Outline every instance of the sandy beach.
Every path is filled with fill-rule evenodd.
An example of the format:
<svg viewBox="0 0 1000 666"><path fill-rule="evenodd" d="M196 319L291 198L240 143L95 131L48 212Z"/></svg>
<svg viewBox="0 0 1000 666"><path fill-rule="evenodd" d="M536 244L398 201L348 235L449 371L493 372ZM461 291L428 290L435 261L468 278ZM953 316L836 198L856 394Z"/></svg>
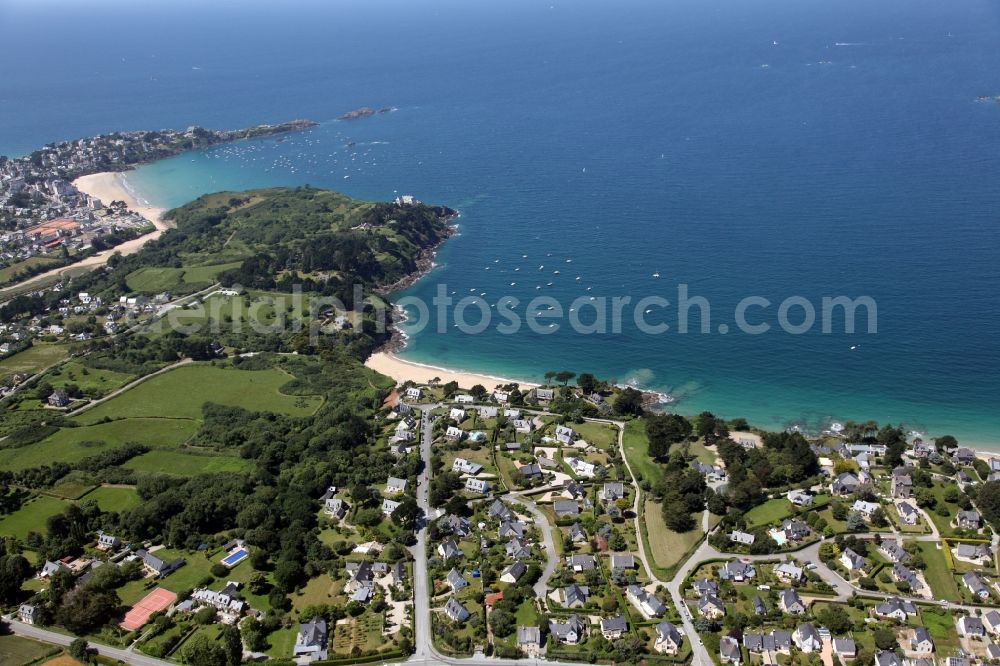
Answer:
<svg viewBox="0 0 1000 666"><path fill-rule="evenodd" d="M399 382L410 380L420 384L426 384L433 378L439 378L442 384L452 381L457 382L460 387L467 389L477 384L481 385L488 389L492 389L499 385L516 382L523 388L531 388L539 385L535 383L478 374L452 371L448 369L405 361L390 353L384 352L378 352L369 357L365 364L368 367L392 378Z"/></svg>
<svg viewBox="0 0 1000 666"><path fill-rule="evenodd" d="M124 181L124 174L120 172L104 172L81 177L73 181L73 185L86 194L101 200L105 206L116 200L124 201L129 208L139 214L153 224L156 228L156 232L122 245L116 248L124 254L131 253L124 250L125 246L136 241L141 241L132 252L146 242L158 237L168 227L161 219L166 210L151 206L136 199L126 187Z"/></svg>
<svg viewBox="0 0 1000 666"><path fill-rule="evenodd" d="M124 201L129 208L142 216L156 227L154 231L83 259L70 265L50 270L32 277L8 288L0 290L0 298L9 294L18 293L35 284L39 284L64 275L68 272L75 274L82 269L90 269L104 265L115 252L128 256L136 252L148 242L159 237L169 226L161 219L166 209L153 207L138 201L126 188L123 181L123 174L115 172L106 172L82 177L77 179L72 183L82 192L99 199L105 205L115 200Z"/></svg>

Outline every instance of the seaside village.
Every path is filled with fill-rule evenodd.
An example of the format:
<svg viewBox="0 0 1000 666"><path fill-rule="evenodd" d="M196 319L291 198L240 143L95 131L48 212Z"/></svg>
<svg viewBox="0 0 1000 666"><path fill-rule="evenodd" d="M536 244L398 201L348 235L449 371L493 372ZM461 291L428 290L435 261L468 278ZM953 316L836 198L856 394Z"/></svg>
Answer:
<svg viewBox="0 0 1000 666"><path fill-rule="evenodd" d="M238 138L269 135L313 126L309 121L295 121L279 125L263 125L248 129L219 131L195 127L179 130L116 133L50 144L26 156L15 158L0 156L0 288L47 270L68 264L91 253L120 244L150 228L150 222L127 208L123 202L100 201L79 191L71 182L80 176L112 171L122 171L131 166Z"/></svg>
<svg viewBox="0 0 1000 666"><path fill-rule="evenodd" d="M184 645L220 625L237 628L244 659L334 663L399 659L414 649L415 621L429 617L430 652L452 660L473 657L529 658L577 663L854 664L861 666L965 666L1000 662L1000 576L997 569L997 539L973 498L986 499L978 490L1000 479L1000 458L983 457L947 438L927 442L912 433L887 444L864 428L835 425L808 443L799 433L767 433L702 414L696 422L670 415L657 417L662 428L678 426L668 458L653 459L652 416L634 420L620 415L621 388L583 389L566 383L523 391L514 386L465 390L439 381L421 386L406 382L388 395L376 420L380 442L409 471L370 488L329 487L312 501L320 526L319 538L335 555L328 570L310 571L307 585L294 595L290 614L285 595L268 596L280 578L245 540L225 532L187 552L100 531L93 533L83 553L37 560L26 598L10 614L11 621L40 626L51 622L53 611L37 601L51 585L70 590L117 578L127 581L117 590L128 609L102 637L158 658L182 659ZM748 475L745 461L763 461L780 446L800 447L809 478L763 489L746 510L732 509ZM682 531L659 502L691 514ZM404 462L428 460L429 469Z"/></svg>

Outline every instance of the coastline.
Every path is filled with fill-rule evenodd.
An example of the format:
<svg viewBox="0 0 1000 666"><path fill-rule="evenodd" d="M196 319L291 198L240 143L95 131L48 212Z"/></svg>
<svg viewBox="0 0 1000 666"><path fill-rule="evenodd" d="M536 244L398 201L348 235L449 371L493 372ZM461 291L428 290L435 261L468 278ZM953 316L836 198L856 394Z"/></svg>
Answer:
<svg viewBox="0 0 1000 666"><path fill-rule="evenodd" d="M143 244L160 236L170 226L162 219L167 209L155 207L146 202L139 199L125 183L125 172L103 172L80 177L73 181L73 185L83 193L100 200L105 206L116 200L124 201L128 208L137 213L154 225L155 231L123 244L115 248L123 254L129 254L138 250ZM134 248L125 248L131 244L137 244Z"/></svg>
<svg viewBox="0 0 1000 666"><path fill-rule="evenodd" d="M62 279L65 274L83 269L90 270L105 265L113 254L129 255L136 253L147 243L160 237L169 226L162 218L167 209L151 206L138 200L126 186L122 172L102 172L80 177L73 181L73 185L83 193L98 199L106 205L115 200L124 201L129 209L137 213L153 225L155 229L147 233L73 263L38 274L0 291L4 295L22 292L26 288L54 279Z"/></svg>
<svg viewBox="0 0 1000 666"><path fill-rule="evenodd" d="M412 381L419 384L426 384L436 377L443 383L454 381L462 388L468 389L479 383L489 390L503 384L516 383L522 388L533 388L539 385L536 383L476 373L459 371L431 365L404 360L398 357L394 352L379 351L372 354L365 362L365 366L394 379L398 382Z"/></svg>

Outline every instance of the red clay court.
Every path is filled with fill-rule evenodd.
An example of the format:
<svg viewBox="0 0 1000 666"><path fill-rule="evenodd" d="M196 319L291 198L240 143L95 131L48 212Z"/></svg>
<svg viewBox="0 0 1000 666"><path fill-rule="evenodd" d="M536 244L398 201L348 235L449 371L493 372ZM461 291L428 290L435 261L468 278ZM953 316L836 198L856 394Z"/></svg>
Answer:
<svg viewBox="0 0 1000 666"><path fill-rule="evenodd" d="M134 605L126 614L120 626L128 631L132 631L144 625L153 613L166 609L177 600L177 595L171 591L158 587Z"/></svg>

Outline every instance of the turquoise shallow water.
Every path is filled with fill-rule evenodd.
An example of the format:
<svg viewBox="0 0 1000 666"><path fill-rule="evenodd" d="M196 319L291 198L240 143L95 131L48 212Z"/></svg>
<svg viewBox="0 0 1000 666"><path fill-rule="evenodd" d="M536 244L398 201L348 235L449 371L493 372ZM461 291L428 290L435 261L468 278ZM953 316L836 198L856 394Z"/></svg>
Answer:
<svg viewBox="0 0 1000 666"><path fill-rule="evenodd" d="M976 96L1000 94L999 10L988 2L790 2L723 2L505 4L502 10L465 3L303 5L297 14L250 7L234 23L212 15L192 26L173 9L132 9L116 15L67 10L62 22L43 21L29 6L2 10L17 27L10 78L0 89L0 150L13 154L54 139L116 129L189 125L232 126L304 116L324 121L318 129L282 140L246 142L152 164L129 176L130 183L153 203L175 206L207 191L308 183L380 200L404 192L461 209L460 233L442 249L435 272L403 294L430 299L441 283L457 297L485 293L484 298L554 296L567 310L579 296L663 296L676 303L679 283L712 303L711 334L644 335L627 321L619 334L583 335L571 331L463 334L451 324L413 335L404 357L437 365L537 380L546 370L584 370L674 394L681 412L707 410L773 427L794 423L817 429L833 419L889 419L932 434L953 433L968 444L996 445L1000 394L998 230L1000 154L1000 104L976 103ZM778 302L799 295L818 307L823 296L871 296L878 305L878 334L833 332L741 334L734 325L734 308L746 296L766 296L774 305L752 317L775 325ZM55 38L101 20L122 39L66 63L44 53L19 63L19 45L44 31ZM354 123L332 122L341 111L363 105L398 107L396 112ZM139 39L126 26L140 18L148 28ZM256 29L268 37L249 45L244 36Z"/></svg>

